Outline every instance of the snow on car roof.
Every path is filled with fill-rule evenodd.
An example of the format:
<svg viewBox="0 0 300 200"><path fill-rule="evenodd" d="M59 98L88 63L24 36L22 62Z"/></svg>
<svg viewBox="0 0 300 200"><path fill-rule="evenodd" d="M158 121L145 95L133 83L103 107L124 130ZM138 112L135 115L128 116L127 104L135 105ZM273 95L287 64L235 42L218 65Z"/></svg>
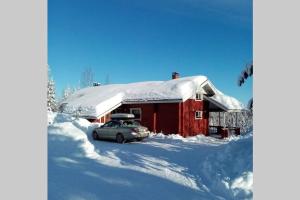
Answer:
<svg viewBox="0 0 300 200"><path fill-rule="evenodd" d="M73 113L77 112L80 116L88 116L97 117L105 114L113 110L118 107L123 103L127 102L144 102L167 101L174 101L183 102L192 97L197 92L201 92L205 94L205 92L202 87L207 82L214 90L215 94L212 98L222 104L228 109L242 109L244 106L237 100L231 97L226 96L216 89L205 76L192 76L190 77L186 77L164 81L152 81L123 84L111 84L85 88L76 92L63 101L65 113Z"/></svg>

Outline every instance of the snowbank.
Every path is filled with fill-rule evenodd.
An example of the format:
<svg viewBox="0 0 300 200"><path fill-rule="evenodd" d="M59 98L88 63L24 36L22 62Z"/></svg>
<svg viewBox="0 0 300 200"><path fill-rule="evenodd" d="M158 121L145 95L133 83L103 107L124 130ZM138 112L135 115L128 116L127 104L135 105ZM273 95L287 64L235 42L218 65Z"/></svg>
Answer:
<svg viewBox="0 0 300 200"><path fill-rule="evenodd" d="M52 122L48 127L48 194L49 200L80 199L142 199L196 199L252 199L253 172L252 167L252 134L221 140L203 136L197 136L186 138L176 135L153 134L143 142L126 143L121 145L113 142L99 141L92 140L91 134L96 125L90 123L84 119L79 119L63 114L49 113Z"/></svg>
<svg viewBox="0 0 300 200"><path fill-rule="evenodd" d="M85 88L76 92L63 102L64 106L64 113L74 114L79 110L81 112L76 114L82 116L88 116L97 117L105 114L116 108L124 102L135 102L158 101L164 100L183 101L183 102L194 96L196 92L205 92L202 86L205 83L212 85L205 76L193 76L191 77L187 77L165 81L157 81L141 82L126 84L115 84L93 87ZM223 94L213 87L215 91L214 100L223 105L228 109L241 109L245 107L237 100Z"/></svg>

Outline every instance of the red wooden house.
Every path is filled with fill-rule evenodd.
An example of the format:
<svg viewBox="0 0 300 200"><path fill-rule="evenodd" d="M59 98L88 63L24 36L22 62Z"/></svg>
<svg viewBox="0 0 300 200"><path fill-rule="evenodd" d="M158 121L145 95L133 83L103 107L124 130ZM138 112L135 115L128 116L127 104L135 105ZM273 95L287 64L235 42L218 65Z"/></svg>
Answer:
<svg viewBox="0 0 300 200"><path fill-rule="evenodd" d="M191 136L199 134L209 135L209 112L227 112L240 110L244 108L242 104L232 97L227 96L218 91L208 79L204 76L196 76L180 78L178 73L172 73L172 80L164 81L158 81L144 82L125 84L115 84L88 88L78 91L64 102L64 111L76 114L86 118L92 122L99 122L103 123L110 120L110 113L131 113L135 115L136 120L140 120L141 124L147 127L153 132L161 132L167 134L179 134L183 136Z"/></svg>

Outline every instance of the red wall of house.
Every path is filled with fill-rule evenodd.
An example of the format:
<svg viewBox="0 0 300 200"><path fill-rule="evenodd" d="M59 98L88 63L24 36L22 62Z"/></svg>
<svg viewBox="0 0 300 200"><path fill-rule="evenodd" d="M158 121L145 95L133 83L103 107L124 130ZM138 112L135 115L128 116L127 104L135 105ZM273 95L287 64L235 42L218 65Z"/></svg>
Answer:
<svg viewBox="0 0 300 200"><path fill-rule="evenodd" d="M93 123L104 123L108 122L111 118L110 119L111 114L110 113L97 119L91 119L87 118L87 120Z"/></svg>
<svg viewBox="0 0 300 200"><path fill-rule="evenodd" d="M208 102L204 101L197 101L193 99L190 99L186 101L182 103L181 102L179 107L180 111L180 131L181 135L186 136L192 136L202 133L200 134L208 135L209 111L208 113ZM202 119L196 119L195 116L195 112L197 111L203 111Z"/></svg>
<svg viewBox="0 0 300 200"><path fill-rule="evenodd" d="M197 101L193 99L190 99L182 103L168 103L146 104L126 104L121 106L116 110L119 112L130 113L130 108L141 108L142 114L141 121L140 121L142 125L148 127L150 131L157 132L162 132L167 134L178 133L184 137L188 136L192 136L200 134L208 135L208 122L209 117L208 106L208 102L204 101ZM203 115L202 119L195 119L195 111L203 111Z"/></svg>
<svg viewBox="0 0 300 200"><path fill-rule="evenodd" d="M130 108L141 108L142 114L141 118L143 119L140 121L142 125L148 127L152 132L153 130L153 104L135 104L127 105L129 104L124 104L118 108L117 111L118 112L126 113L130 113Z"/></svg>
<svg viewBox="0 0 300 200"><path fill-rule="evenodd" d="M156 130L157 132L161 132L169 134L175 134L179 133L179 120L180 116L179 109L179 103L160 103L162 104L157 104L157 112L156 119L157 117L156 124Z"/></svg>
<svg viewBox="0 0 300 200"><path fill-rule="evenodd" d="M141 120L142 121L140 121L142 125L148 127L150 131L156 132L171 133L178 133L179 131L179 104L177 103L161 103L157 104L130 104L122 105L122 106L118 108L118 112L123 112L128 113L130 112L130 108L141 108L142 113Z"/></svg>

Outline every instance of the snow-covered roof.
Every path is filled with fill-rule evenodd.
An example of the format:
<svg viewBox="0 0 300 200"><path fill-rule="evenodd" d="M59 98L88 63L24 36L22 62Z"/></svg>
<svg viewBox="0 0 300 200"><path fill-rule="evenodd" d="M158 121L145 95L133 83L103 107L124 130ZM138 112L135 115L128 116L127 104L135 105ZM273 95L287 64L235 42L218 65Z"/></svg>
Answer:
<svg viewBox="0 0 300 200"><path fill-rule="evenodd" d="M186 77L164 81L156 81L140 82L125 84L113 84L86 88L79 90L67 98L63 103L64 106L63 110L67 113L74 113L79 110L78 115L83 116L97 117L112 111L123 103L138 102L142 103L159 102L183 102L190 98L193 98L197 92L207 94L207 90L203 90L203 86L208 84L212 90L214 95L209 97L211 102L218 104L225 110L237 110L244 109L244 107L237 99L225 95L215 88L209 80L204 76L192 76L190 77Z"/></svg>

